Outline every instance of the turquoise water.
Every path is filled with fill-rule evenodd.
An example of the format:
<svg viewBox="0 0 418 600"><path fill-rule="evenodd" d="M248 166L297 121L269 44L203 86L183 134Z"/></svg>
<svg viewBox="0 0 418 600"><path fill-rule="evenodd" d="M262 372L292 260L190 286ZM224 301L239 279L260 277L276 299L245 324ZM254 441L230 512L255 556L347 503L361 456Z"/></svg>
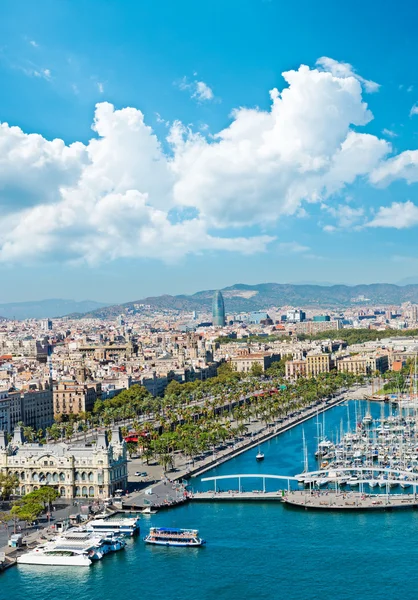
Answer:
<svg viewBox="0 0 418 600"><path fill-rule="evenodd" d="M75 569L24 567L13 568L0 576L0 600L43 600L52 598L82 600L110 600L116 598L158 599L162 598L211 600L268 599L285 598L289 600L330 600L340 596L346 600L379 600L385 598L415 597L415 583L418 530L418 512L346 513L312 512L286 508L280 504L200 504L196 503L143 519L141 537L128 542L126 551L108 556L89 569ZM295 474L302 467L302 428L298 427L262 446L266 458L263 464L256 464L254 449L219 467L217 473L255 472ZM198 527L208 546L200 549L181 549L146 546L142 541L142 534L150 525L183 526ZM341 406L327 412L325 426L329 436L339 428L341 419L347 420L347 407ZM305 433L312 454L316 433L314 420L304 425Z"/></svg>

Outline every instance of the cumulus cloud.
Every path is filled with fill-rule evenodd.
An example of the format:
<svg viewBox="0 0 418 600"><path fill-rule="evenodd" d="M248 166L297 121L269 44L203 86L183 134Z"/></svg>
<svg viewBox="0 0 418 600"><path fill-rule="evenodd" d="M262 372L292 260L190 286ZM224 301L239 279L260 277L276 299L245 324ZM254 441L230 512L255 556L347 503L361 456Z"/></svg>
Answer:
<svg viewBox="0 0 418 600"><path fill-rule="evenodd" d="M401 229L409 228L418 225L418 207L410 201L404 202L394 202L390 207L381 207L373 219L368 224L369 227L381 227Z"/></svg>
<svg viewBox="0 0 418 600"><path fill-rule="evenodd" d="M354 131L353 126L364 127L373 117L362 97L362 85L357 76L302 67L282 74L287 84L283 90L272 89L270 109L240 108L232 112L229 126L214 135L197 132L179 122L170 125L166 140L160 140L145 120L143 113L135 108L116 109L105 101L96 105L93 127L94 135L88 143L76 143L68 146L61 140L48 141L39 135L25 133L18 128L3 123L0 128L0 209L3 220L0 235L0 261L20 261L44 256L62 260L84 260L92 263L122 257L152 257L168 261L177 259L187 254L216 250L250 253L264 251L275 235L248 235L246 227L259 227L271 234L278 219L284 216L305 214L311 202L325 202L330 205L332 197L360 177L366 177L391 163L383 161L391 150L390 143L375 136ZM339 224L351 222L362 215L351 212L359 209L343 208L334 214ZM282 242L282 251L305 252L308 247Z"/></svg>
<svg viewBox="0 0 418 600"><path fill-rule="evenodd" d="M331 72L334 76L343 78L352 77L356 78L364 88L366 92L373 93L379 91L380 85L373 81L364 79L364 78L357 74L351 64L337 61L331 58L325 56L318 59L316 63L319 68Z"/></svg>
<svg viewBox="0 0 418 600"><path fill-rule="evenodd" d="M215 227L243 226L275 222L279 216L295 214L303 201L317 202L340 190L360 176L368 174L390 150L390 143L373 136L352 131L351 125L365 125L373 118L362 98L361 87L356 78L337 77L328 72L321 72L302 66L299 70L286 72L283 76L289 85L281 92L274 88L271 93L271 106L269 110L241 108L233 112L231 124L219 133L211 141L177 123L173 125L169 139L173 148L172 168L177 178L174 188L175 202L197 207L208 223Z"/></svg>
<svg viewBox="0 0 418 600"><path fill-rule="evenodd" d="M409 183L413 183L418 181L418 150L409 150L403 152L396 156L384 161L370 172L370 180L373 184L386 185L397 179L404 179Z"/></svg>
<svg viewBox="0 0 418 600"><path fill-rule="evenodd" d="M413 116L418 114L418 105L416 104L414 104L411 108L410 112L410 116Z"/></svg>
<svg viewBox="0 0 418 600"><path fill-rule="evenodd" d="M354 208L347 204L341 204L334 206L322 205L322 209L336 219L337 226L328 225L324 227L325 232L335 231L337 227L339 228L348 228L358 224L359 220L364 216L364 209L360 207L358 208Z"/></svg>
<svg viewBox="0 0 418 600"><path fill-rule="evenodd" d="M191 97L199 102L203 102L210 101L214 99L214 95L213 91L206 83L202 81L196 80L189 81L187 77L183 77L180 81L174 83L180 90L189 92Z"/></svg>

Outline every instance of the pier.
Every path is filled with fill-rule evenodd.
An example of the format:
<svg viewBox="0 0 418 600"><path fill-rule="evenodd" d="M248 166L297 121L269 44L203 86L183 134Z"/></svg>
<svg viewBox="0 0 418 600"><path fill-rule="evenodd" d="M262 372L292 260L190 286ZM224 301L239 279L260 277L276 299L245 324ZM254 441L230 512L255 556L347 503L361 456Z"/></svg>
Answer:
<svg viewBox="0 0 418 600"><path fill-rule="evenodd" d="M293 491L286 495L282 500L284 504L290 507L296 507L301 509L350 511L367 510L381 510L412 509L418 508L418 499L416 494L361 494L357 492L352 492L344 493L333 490L315 492Z"/></svg>

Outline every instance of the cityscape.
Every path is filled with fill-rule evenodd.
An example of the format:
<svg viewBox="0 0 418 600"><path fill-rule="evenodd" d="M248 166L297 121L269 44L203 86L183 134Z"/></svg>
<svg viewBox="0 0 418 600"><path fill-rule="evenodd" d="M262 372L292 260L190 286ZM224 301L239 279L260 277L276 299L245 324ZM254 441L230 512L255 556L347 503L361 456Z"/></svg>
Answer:
<svg viewBox="0 0 418 600"><path fill-rule="evenodd" d="M17 0L2 7L0 59L0 202L2 222L0 237L0 598L105 600L134 592L146 600L186 595L211 600L286 599L332 600L338 592L349 599L414 596L418 498L418 285L415 229L418 225L416 124L418 83L413 66L417 6L408 0L395 8L391 2L342 5L276 0L177 2L61 2Z"/></svg>

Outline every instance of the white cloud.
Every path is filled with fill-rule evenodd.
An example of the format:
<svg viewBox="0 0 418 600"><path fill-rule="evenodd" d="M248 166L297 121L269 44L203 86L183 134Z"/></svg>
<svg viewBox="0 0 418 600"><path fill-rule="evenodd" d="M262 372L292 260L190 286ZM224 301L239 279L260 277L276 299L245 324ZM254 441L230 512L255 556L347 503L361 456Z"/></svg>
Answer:
<svg viewBox="0 0 418 600"><path fill-rule="evenodd" d="M277 89L271 92L271 110L241 108L233 112L231 125L213 136L213 142L177 123L172 126L170 139L174 154L172 168L177 178L174 188L174 198L177 203L196 207L211 226L224 227L274 223L281 215L294 215L300 208L302 201L317 202L341 190L359 176L367 175L391 149L389 143L374 136L351 131L351 125L363 126L373 118L361 96L361 86L355 78L341 78L303 66L297 71L290 71L282 74L289 85L280 93Z"/></svg>
<svg viewBox="0 0 418 600"><path fill-rule="evenodd" d="M418 225L418 207L410 201L404 202L394 202L390 207L381 207L371 222L367 223L368 227L380 227L402 229L409 228Z"/></svg>
<svg viewBox="0 0 418 600"><path fill-rule="evenodd" d="M97 82L97 87L100 94L104 93L104 84L101 82Z"/></svg>
<svg viewBox="0 0 418 600"><path fill-rule="evenodd" d="M288 86L280 92L271 90L271 105L268 110L241 108L234 111L227 127L215 135L198 134L177 121L170 128L168 136L169 152L147 124L141 111L134 108L115 109L107 102L97 104L93 126L96 136L86 144L78 143L67 147L62 140L47 141L42 136L30 135L6 124L0 125L0 213L3 219L0 234L0 261L25 261L44 256L62 260L83 260L93 263L120 257L152 257L170 261L192 252L224 250L246 253L262 251L275 237L271 235L242 236L242 228L259 226L269 231L283 215L304 215L312 202L331 202L331 197L360 177L367 177L378 169L391 148L390 143L375 136L353 131L352 126L364 126L373 118L362 98L362 87L357 77L336 75L303 66L283 74ZM355 208L334 213L339 223L353 222ZM308 252L307 247L283 241L281 250L291 252Z"/></svg>
<svg viewBox="0 0 418 600"><path fill-rule="evenodd" d="M418 181L418 150L409 150L404 152L383 162L374 169L370 175L370 180L373 184L386 185L397 179L404 179L409 183L413 183Z"/></svg>
<svg viewBox="0 0 418 600"><path fill-rule="evenodd" d="M336 231L337 229L338 228L332 225L326 225L323 227L323 231L331 233Z"/></svg>
<svg viewBox="0 0 418 600"><path fill-rule="evenodd" d="M398 137L398 134L390 129L385 128L382 130L382 134L392 138L397 137Z"/></svg>
<svg viewBox="0 0 418 600"><path fill-rule="evenodd" d="M418 105L416 104L414 104L411 108L410 112L410 116L413 116L418 114Z"/></svg>
<svg viewBox="0 0 418 600"><path fill-rule="evenodd" d="M206 101L211 100L215 97L212 90L207 84L202 81L198 81L194 83L196 83L196 87L195 91L192 95L192 98L193 97L200 101Z"/></svg>
<svg viewBox="0 0 418 600"><path fill-rule="evenodd" d="M360 207L355 209L347 204L341 204L334 207L327 205L322 205L321 208L327 212L336 219L336 221L338 228L349 228L357 224L360 219L364 216L364 209ZM325 226L324 229L326 231L333 231L337 228L334 226Z"/></svg>
<svg viewBox="0 0 418 600"><path fill-rule="evenodd" d="M196 80L190 81L185 76L179 81L174 83L180 90L189 92L191 97L199 102L203 102L210 101L214 99L214 94L212 90L205 82Z"/></svg>
<svg viewBox="0 0 418 600"><path fill-rule="evenodd" d="M373 93L379 91L380 85L373 81L364 79L356 73L351 64L337 61L331 58L325 56L318 59L316 63L318 67L322 68L323 70L331 72L335 77L345 78L352 77L358 80L364 88L366 92Z"/></svg>
<svg viewBox="0 0 418 600"><path fill-rule="evenodd" d="M279 244L278 245L279 250L284 252L285 253L293 253L300 254L305 253L310 251L310 247L302 245L297 242L283 242Z"/></svg>
<svg viewBox="0 0 418 600"><path fill-rule="evenodd" d="M32 46L36 48L40 47L39 46L38 43L34 40L30 40L29 43Z"/></svg>

